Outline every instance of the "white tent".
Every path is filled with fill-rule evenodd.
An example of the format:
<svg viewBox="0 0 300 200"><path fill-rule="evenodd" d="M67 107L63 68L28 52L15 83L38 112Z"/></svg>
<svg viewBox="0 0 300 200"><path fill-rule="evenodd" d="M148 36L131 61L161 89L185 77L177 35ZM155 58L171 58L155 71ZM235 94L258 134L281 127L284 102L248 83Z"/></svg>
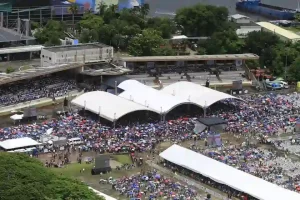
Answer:
<svg viewBox="0 0 300 200"><path fill-rule="evenodd" d="M127 88L127 89L119 95L121 97L137 103L147 107L159 114L163 114L167 113L176 107L183 104L194 104L187 99L181 98L183 97L173 96L169 94L160 92L159 90L153 89L153 88L140 83L132 82L130 79L129 81L125 81L125 82L133 84L130 86L130 84L125 85L126 83L120 87Z"/></svg>
<svg viewBox="0 0 300 200"><path fill-rule="evenodd" d="M95 91L91 92L85 93L74 99L70 102L73 104L80 107L92 112L96 114L100 114L100 116L112 122L116 120L117 120L123 116L132 112L145 110L143 111L151 111L150 109L146 107L128 100L115 95L111 94L107 92L99 91Z"/></svg>
<svg viewBox="0 0 300 200"><path fill-rule="evenodd" d="M166 150L161 153L160 157L171 162L209 178L219 183L224 184L239 191L244 192L260 200L300 200L300 194L283 188L259 178L252 175L244 172L220 162L193 151L177 145L173 145Z"/></svg>
<svg viewBox="0 0 300 200"><path fill-rule="evenodd" d="M119 88L126 91L132 90L136 91L140 91L144 89L146 89L150 86L147 86L140 82L136 80L130 80L132 79L121 82L118 86L118 88Z"/></svg>
<svg viewBox="0 0 300 200"><path fill-rule="evenodd" d="M22 137L24 138L11 139L5 140L1 142L0 143L0 147L6 150L8 150L20 148L24 148L34 146L39 145L41 144L32 139L27 137Z"/></svg>
<svg viewBox="0 0 300 200"><path fill-rule="evenodd" d="M10 115L10 119L14 120L14 121L23 119L23 114L17 115L19 114L15 114L11 116Z"/></svg>
<svg viewBox="0 0 300 200"><path fill-rule="evenodd" d="M163 88L161 91L162 92L187 99L191 102L203 108L208 107L213 104L221 100L228 99L240 99L231 95L211 89L191 82L183 81L179 81L181 82L174 83Z"/></svg>

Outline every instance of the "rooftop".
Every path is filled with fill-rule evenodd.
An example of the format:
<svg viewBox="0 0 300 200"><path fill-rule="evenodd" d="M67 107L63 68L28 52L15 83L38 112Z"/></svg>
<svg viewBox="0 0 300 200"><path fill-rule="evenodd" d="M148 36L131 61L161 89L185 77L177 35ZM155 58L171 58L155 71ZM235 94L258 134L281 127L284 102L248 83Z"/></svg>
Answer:
<svg viewBox="0 0 300 200"><path fill-rule="evenodd" d="M10 139L0 142L0 147L1 147L6 150L9 150L19 148L23 148L33 146L39 145L39 143L32 139L27 137L23 137L25 138Z"/></svg>
<svg viewBox="0 0 300 200"><path fill-rule="evenodd" d="M271 23L267 22L258 22L257 24L266 29L273 32L290 40L300 40L300 35L297 34L282 28Z"/></svg>
<svg viewBox="0 0 300 200"><path fill-rule="evenodd" d="M151 62L160 61L188 61L207 60L258 60L259 58L260 57L254 54L249 53L247 54L233 54L213 55L202 55L182 56L154 56L134 57L122 57L121 60L127 62L144 62L153 61Z"/></svg>
<svg viewBox="0 0 300 200"><path fill-rule="evenodd" d="M34 40L35 38L33 37L25 36L22 34L20 34L13 30L2 27L0 27L0 43L9 42L19 41Z"/></svg>
<svg viewBox="0 0 300 200"><path fill-rule="evenodd" d="M17 53L32 52L41 51L42 47L43 48L45 47L41 45L31 45L27 46L23 46L13 47L4 48L0 48L0 54L6 54Z"/></svg>
<svg viewBox="0 0 300 200"><path fill-rule="evenodd" d="M236 14L229 16L234 19L241 19L245 18L246 19L250 19L250 18L244 15L239 14Z"/></svg>
<svg viewBox="0 0 300 200"><path fill-rule="evenodd" d="M51 52L55 52L72 51L81 50L92 49L96 49L101 48L108 47L110 46L100 43L90 43L88 44L71 45L61 46L57 46L44 48L44 49L49 51Z"/></svg>

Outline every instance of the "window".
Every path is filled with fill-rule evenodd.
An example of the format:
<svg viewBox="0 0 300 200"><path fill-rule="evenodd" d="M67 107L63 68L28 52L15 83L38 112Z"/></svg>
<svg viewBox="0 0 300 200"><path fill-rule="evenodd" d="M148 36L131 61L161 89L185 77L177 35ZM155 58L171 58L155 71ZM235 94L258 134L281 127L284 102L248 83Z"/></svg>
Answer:
<svg viewBox="0 0 300 200"><path fill-rule="evenodd" d="M41 56L44 58L44 55Z"/></svg>
<svg viewBox="0 0 300 200"><path fill-rule="evenodd" d="M49 57L49 60L51 60L51 57Z"/></svg>

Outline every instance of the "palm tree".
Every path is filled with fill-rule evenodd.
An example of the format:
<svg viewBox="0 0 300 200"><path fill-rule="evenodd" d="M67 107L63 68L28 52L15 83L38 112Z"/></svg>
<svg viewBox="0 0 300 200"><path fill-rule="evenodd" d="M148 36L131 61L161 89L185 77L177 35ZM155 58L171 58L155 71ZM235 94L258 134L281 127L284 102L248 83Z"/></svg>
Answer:
<svg viewBox="0 0 300 200"><path fill-rule="evenodd" d="M69 8L69 10L72 14L72 21L73 27L75 24L75 14L77 14L79 9L78 10L78 5L76 4L72 4Z"/></svg>
<svg viewBox="0 0 300 200"><path fill-rule="evenodd" d="M105 12L106 11L108 7L105 3L101 1L98 6L98 11L100 16L104 16Z"/></svg>
<svg viewBox="0 0 300 200"><path fill-rule="evenodd" d="M149 4L147 3L146 3L142 5L140 9L141 10L141 14L145 17L149 14L150 8Z"/></svg>

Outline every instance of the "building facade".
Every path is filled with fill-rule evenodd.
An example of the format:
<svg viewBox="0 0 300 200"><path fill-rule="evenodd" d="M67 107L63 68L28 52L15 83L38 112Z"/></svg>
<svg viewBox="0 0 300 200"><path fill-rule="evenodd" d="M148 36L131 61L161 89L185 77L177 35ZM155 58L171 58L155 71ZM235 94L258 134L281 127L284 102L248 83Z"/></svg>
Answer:
<svg viewBox="0 0 300 200"><path fill-rule="evenodd" d="M41 52L41 66L44 67L58 65L62 64L81 63L89 63L94 62L105 61L107 62L113 59L113 47L98 43L93 43L91 44L83 44L68 46L59 46L55 47L43 48Z"/></svg>

